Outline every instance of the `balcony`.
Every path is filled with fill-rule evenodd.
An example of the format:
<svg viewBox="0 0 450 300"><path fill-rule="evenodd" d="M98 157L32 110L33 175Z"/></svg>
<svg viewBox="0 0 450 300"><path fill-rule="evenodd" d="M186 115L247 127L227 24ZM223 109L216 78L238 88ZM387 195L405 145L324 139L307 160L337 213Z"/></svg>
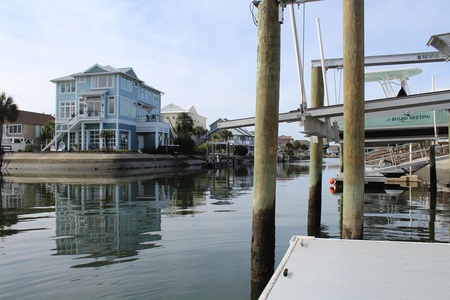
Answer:
<svg viewBox="0 0 450 300"><path fill-rule="evenodd" d="M137 122L136 127L136 132L141 133L153 133L157 132L161 133L169 133L169 124L164 122L163 121L163 117L154 115L150 116L148 115L144 115L146 116L141 116L137 117L136 122Z"/></svg>

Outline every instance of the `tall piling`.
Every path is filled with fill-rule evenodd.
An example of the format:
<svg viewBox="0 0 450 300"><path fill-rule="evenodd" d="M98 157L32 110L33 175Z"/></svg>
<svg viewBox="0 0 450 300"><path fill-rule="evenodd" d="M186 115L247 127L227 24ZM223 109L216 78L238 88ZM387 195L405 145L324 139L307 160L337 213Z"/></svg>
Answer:
<svg viewBox="0 0 450 300"><path fill-rule="evenodd" d="M278 18L278 8L279 4L277 0L265 0L258 3L258 39L257 62L256 103L255 126L254 188L251 253L251 299L257 299L269 281L274 271L275 255L275 205L278 134L279 108L280 62L280 24Z"/></svg>
<svg viewBox="0 0 450 300"><path fill-rule="evenodd" d="M436 198L437 188L437 179L436 162L435 145L430 145L429 150L430 170L430 197L432 198Z"/></svg>
<svg viewBox="0 0 450 300"><path fill-rule="evenodd" d="M320 137L311 137L310 142L310 166L309 170L310 174L309 183L308 217L307 224L307 232L309 236L320 237L321 214L322 196L322 174L323 152L323 139ZM322 68L312 68L311 73L311 108L319 107L323 107L324 101L324 88L322 72Z"/></svg>
<svg viewBox="0 0 450 300"><path fill-rule="evenodd" d="M344 158L343 223L342 238L347 239L363 239L364 211L364 145L365 141L364 114L364 0L343 0L343 42L344 46L343 57L344 83Z"/></svg>

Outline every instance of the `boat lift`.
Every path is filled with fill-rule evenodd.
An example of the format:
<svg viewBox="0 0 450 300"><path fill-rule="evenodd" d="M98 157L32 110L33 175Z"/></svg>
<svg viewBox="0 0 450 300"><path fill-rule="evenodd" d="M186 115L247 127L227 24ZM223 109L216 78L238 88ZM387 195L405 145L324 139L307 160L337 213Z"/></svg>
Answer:
<svg viewBox="0 0 450 300"><path fill-rule="evenodd" d="M397 114L435 110L445 110L450 109L450 91L444 91L404 96L402 97L392 97L393 91L392 87L384 90L391 98L367 101L365 103L365 113L366 117L376 117ZM340 142L338 122L343 116L343 105L335 105L317 108L307 108L302 105L299 109L279 114L279 122L300 122L304 129L303 133L307 136L314 136L325 138L327 142ZM438 62L445 62L447 56L438 52L422 52L420 53L415 53L375 56L370 56L365 58L365 66L373 66ZM372 81L378 81L386 85L389 78L395 75L402 83L407 88L406 81L408 77L416 75L420 73L420 69L416 68L411 68L402 70L384 71L386 76L382 77L381 72L368 74L367 78ZM229 128L251 126L255 126L255 117L224 121L218 124L218 128ZM344 60L340 59L327 59L324 61L325 69L342 68ZM322 66L321 60L313 60L311 64L313 68Z"/></svg>

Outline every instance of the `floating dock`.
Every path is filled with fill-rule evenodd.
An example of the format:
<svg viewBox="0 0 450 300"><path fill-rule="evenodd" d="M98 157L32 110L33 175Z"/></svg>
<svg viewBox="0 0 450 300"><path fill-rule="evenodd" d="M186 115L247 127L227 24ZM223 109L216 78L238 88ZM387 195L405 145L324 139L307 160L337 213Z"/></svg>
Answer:
<svg viewBox="0 0 450 300"><path fill-rule="evenodd" d="M449 299L450 291L450 244L382 241L327 239L321 239L312 237L294 236L290 242L290 246L271 279L259 299Z"/></svg>

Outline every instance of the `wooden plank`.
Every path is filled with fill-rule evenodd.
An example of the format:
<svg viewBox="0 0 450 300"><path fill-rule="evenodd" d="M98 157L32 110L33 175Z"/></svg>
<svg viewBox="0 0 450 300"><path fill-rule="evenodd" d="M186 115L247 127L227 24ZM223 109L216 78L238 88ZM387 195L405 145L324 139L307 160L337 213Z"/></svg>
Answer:
<svg viewBox="0 0 450 300"><path fill-rule="evenodd" d="M448 281L450 277L450 244L382 241L318 239L311 237L294 236L291 240L289 249L259 299L448 299L450 288ZM287 272L287 276L283 276L283 272Z"/></svg>

